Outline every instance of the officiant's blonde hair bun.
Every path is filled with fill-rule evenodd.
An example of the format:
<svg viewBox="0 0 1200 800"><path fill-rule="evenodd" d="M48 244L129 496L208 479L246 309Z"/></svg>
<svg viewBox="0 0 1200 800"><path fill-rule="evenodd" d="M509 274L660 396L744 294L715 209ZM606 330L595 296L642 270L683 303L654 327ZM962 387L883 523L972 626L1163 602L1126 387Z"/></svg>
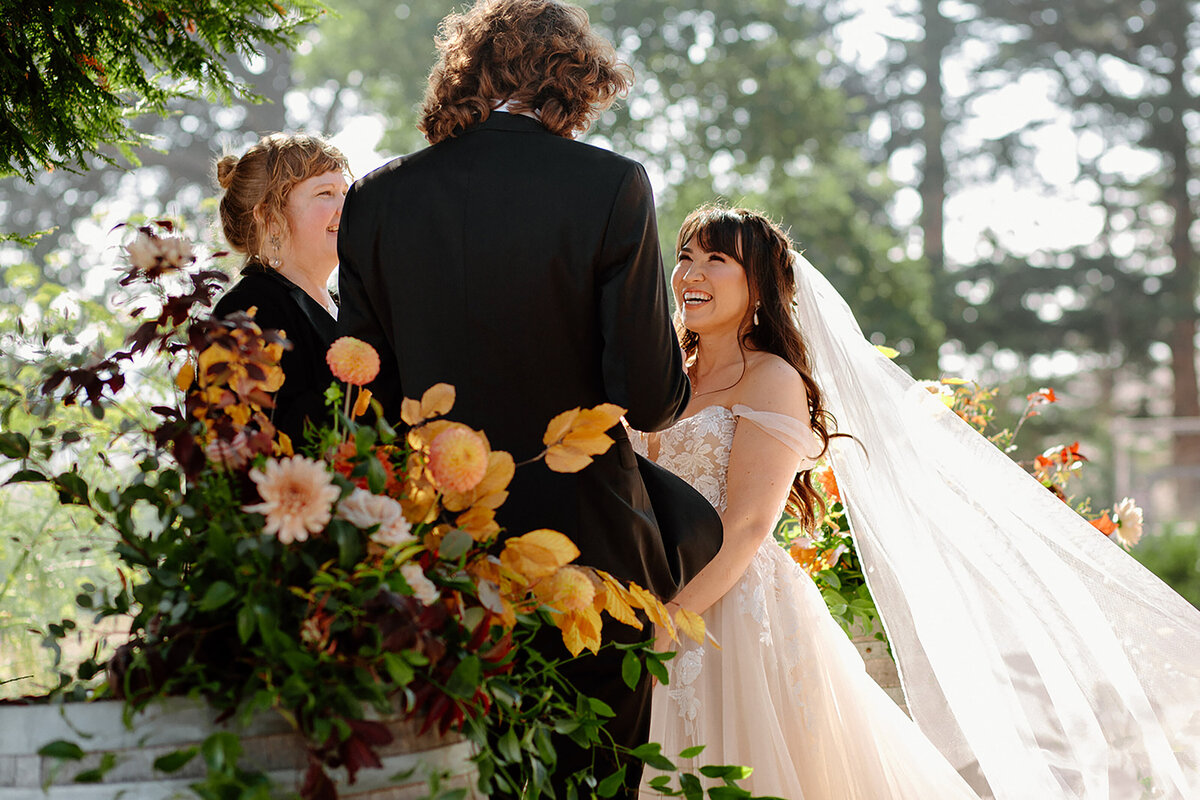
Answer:
<svg viewBox="0 0 1200 800"><path fill-rule="evenodd" d="M338 149L322 139L313 135L275 133L263 137L240 157L228 153L215 162L216 181L224 191L219 208L223 234L231 248L248 256L260 256L272 231L284 236L290 234L283 211L289 194L295 185L311 177L332 171L348 172L348 161Z"/></svg>
<svg viewBox="0 0 1200 800"><path fill-rule="evenodd" d="M618 59L611 43L591 30L585 10L558 0L478 0L467 12L450 14L441 21L436 41L439 56L430 76L418 127L430 143L442 141L487 118L498 102L507 101L514 111L537 111L539 120L550 132L569 138L587 129L592 121L632 84L632 69Z"/></svg>

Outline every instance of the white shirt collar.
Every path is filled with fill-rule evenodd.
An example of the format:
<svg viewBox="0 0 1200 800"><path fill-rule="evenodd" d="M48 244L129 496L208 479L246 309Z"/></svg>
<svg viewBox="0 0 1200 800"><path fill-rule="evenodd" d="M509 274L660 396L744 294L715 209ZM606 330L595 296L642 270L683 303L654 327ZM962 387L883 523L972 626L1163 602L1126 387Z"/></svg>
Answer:
<svg viewBox="0 0 1200 800"><path fill-rule="evenodd" d="M495 99L492 103L499 103L493 106L493 110L513 114L518 114L530 117L536 120L540 120L540 109L536 109L532 111L519 111L515 109L511 101L507 100L500 101Z"/></svg>

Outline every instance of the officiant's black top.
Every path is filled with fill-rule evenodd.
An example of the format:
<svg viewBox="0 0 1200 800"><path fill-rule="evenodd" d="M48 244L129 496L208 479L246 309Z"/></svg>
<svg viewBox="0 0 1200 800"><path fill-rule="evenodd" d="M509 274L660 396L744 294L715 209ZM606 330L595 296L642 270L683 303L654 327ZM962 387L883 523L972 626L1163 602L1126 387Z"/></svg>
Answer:
<svg viewBox="0 0 1200 800"><path fill-rule="evenodd" d="M345 200L338 241L341 304L338 332L368 341L378 349L384 366L372 389L391 421L398 424L401 398L418 398L435 382L454 384L458 396L450 418L484 430L495 449L510 451L518 463L541 452L546 424L561 411L611 402L623 407L631 427L651 432L670 425L687 405L689 388L669 316L666 285L650 183L641 164L615 153L553 134L528 116L493 111L487 119L454 137L393 161L356 182ZM615 446L578 474L557 474L540 464L520 467L497 517L509 536L549 527L572 537L581 552L578 563L597 567L670 597L678 589L628 438L618 425ZM710 505L691 492L714 518Z"/></svg>
<svg viewBox="0 0 1200 800"><path fill-rule="evenodd" d="M274 398L276 406L271 418L275 426L289 437L297 450L303 443L303 425L306 418L319 424L328 418L323 396L333 379L325 359L326 351L336 336L335 320L324 307L279 272L252 261L243 268L241 279L221 297L214 308L214 316L221 317L256 306L255 320L261 329L283 329L293 348L284 352L280 363L286 379Z"/></svg>

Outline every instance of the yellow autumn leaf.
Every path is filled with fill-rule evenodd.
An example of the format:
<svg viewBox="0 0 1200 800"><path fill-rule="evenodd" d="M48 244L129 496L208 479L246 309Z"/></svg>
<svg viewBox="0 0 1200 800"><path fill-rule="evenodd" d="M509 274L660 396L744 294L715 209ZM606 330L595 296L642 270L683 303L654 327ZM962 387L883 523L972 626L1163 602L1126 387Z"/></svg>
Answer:
<svg viewBox="0 0 1200 800"><path fill-rule="evenodd" d="M199 354L198 361L198 370L202 386L208 383L210 369L218 363L231 363L236 362L236 355L231 351L217 344L212 344Z"/></svg>
<svg viewBox="0 0 1200 800"><path fill-rule="evenodd" d="M572 431L605 431L616 425L624 414L626 410L612 403L606 403L589 409L585 409L580 412L576 421L572 426Z"/></svg>
<svg viewBox="0 0 1200 800"><path fill-rule="evenodd" d="M639 630L643 629L643 624L637 617L632 607L624 598L620 592L615 590L609 582L604 582L604 610L617 621L631 626Z"/></svg>
<svg viewBox="0 0 1200 800"><path fill-rule="evenodd" d="M420 405L419 401L409 398L403 398L401 405L401 420L407 425L411 426L416 425L423 421L421 414Z"/></svg>
<svg viewBox="0 0 1200 800"><path fill-rule="evenodd" d="M268 392L275 392L279 390L283 384L285 379L285 375L282 369L278 366L274 366L266 369L266 376L262 384L262 388Z"/></svg>
<svg viewBox="0 0 1200 800"><path fill-rule="evenodd" d="M452 385L444 383L437 383L425 391L420 402L420 412L423 419L444 415L452 409L456 398L456 390Z"/></svg>
<svg viewBox="0 0 1200 800"><path fill-rule="evenodd" d="M581 408L576 408L561 413L554 417L548 425L543 438L543 444L549 446L557 442L561 441L571 428L571 426L580 413Z"/></svg>
<svg viewBox="0 0 1200 800"><path fill-rule="evenodd" d="M600 635L602 624L599 615L593 610L589 608L581 611L574 611L563 615L557 621L562 632L564 644L574 657L586 648L595 654L598 650L601 643Z"/></svg>
<svg viewBox="0 0 1200 800"><path fill-rule="evenodd" d="M284 456L289 457L294 455L293 445L289 436L283 432L279 432L277 441L274 446L274 454L277 456Z"/></svg>
<svg viewBox="0 0 1200 800"><path fill-rule="evenodd" d="M500 528L495 521L495 509L475 506L456 518L456 526L470 534L475 541L485 541L499 532Z"/></svg>
<svg viewBox="0 0 1200 800"><path fill-rule="evenodd" d="M545 456L546 466L553 471L561 473L573 473L578 472L592 463L592 457L568 445L558 444L550 447L547 451Z"/></svg>
<svg viewBox="0 0 1200 800"><path fill-rule="evenodd" d="M185 361L176 378L176 385L181 391L186 392L190 389L195 377L195 369L190 360Z"/></svg>
<svg viewBox="0 0 1200 800"><path fill-rule="evenodd" d="M899 355L899 351L893 348L883 345L876 345L876 349L888 358L893 359Z"/></svg>
<svg viewBox="0 0 1200 800"><path fill-rule="evenodd" d="M580 555L579 550L569 538L557 531L542 529L506 540L504 550L500 553L501 564L529 580L537 580L551 575L561 567Z"/></svg>
<svg viewBox="0 0 1200 800"><path fill-rule="evenodd" d="M706 627L703 618L699 615L681 606L676 612L673 620L678 630L698 643L703 643L705 639L705 633Z"/></svg>
<svg viewBox="0 0 1200 800"><path fill-rule="evenodd" d="M634 582L629 583L629 592L633 599L631 604L645 611L651 622L667 630L671 637L675 639L675 630L668 611L658 598Z"/></svg>
<svg viewBox="0 0 1200 800"><path fill-rule="evenodd" d="M608 450L615 441L605 433L596 431L587 431L579 432L573 431L564 437L563 444L571 447L578 451L591 456L602 454Z"/></svg>

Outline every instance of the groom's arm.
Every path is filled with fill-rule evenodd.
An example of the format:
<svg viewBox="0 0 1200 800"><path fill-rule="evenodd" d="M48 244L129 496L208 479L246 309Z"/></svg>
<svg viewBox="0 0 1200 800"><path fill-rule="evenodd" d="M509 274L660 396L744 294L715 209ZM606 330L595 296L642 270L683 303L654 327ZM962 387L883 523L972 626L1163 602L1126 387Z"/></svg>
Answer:
<svg viewBox="0 0 1200 800"><path fill-rule="evenodd" d="M626 408L626 421L637 430L656 431L673 423L688 402L690 389L683 367L680 349L671 323L651 186L642 165L633 162L626 172L611 209L601 254L600 277L600 318L604 342L603 374L608 400Z"/></svg>
<svg viewBox="0 0 1200 800"><path fill-rule="evenodd" d="M381 359L380 374L367 387L380 402L389 421L398 422L403 392L400 381L396 357L391 343L394 332L390 314L380 315L379 301L387 308L387 287L381 283L382 265L375 262L370 230L369 209L361 205L357 182L345 197L338 234L339 275L338 280L340 302L337 325L337 335L354 337L373 345Z"/></svg>

